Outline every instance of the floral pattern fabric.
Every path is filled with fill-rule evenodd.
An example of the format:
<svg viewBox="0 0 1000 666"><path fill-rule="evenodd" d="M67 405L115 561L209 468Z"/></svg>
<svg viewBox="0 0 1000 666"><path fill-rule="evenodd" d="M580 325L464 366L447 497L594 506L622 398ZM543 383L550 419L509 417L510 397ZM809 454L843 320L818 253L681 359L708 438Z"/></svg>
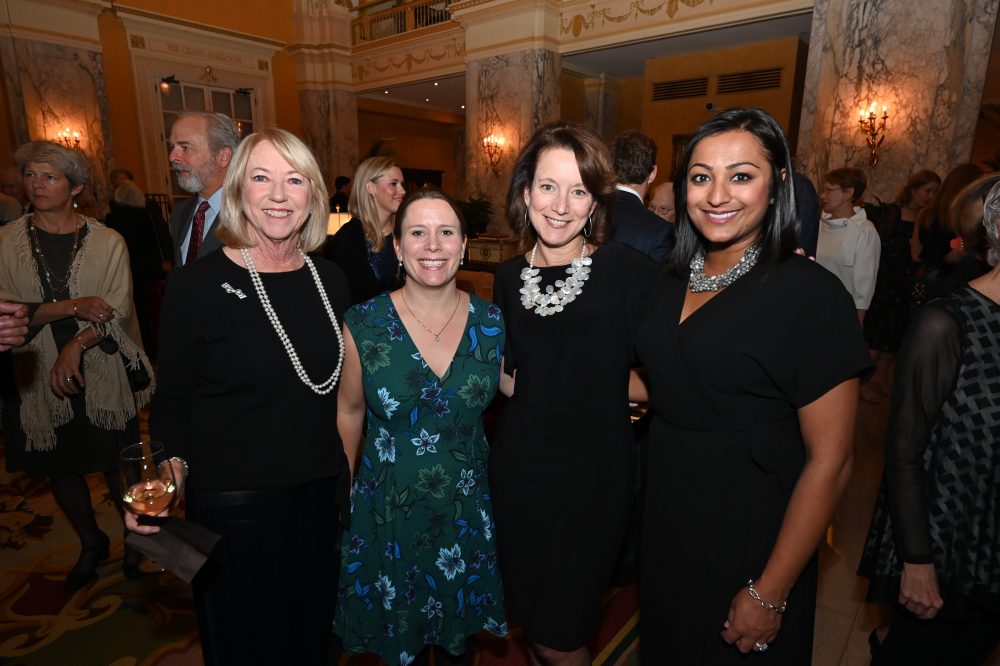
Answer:
<svg viewBox="0 0 1000 666"><path fill-rule="evenodd" d="M472 295L464 333L448 371L440 378L429 368L404 327L389 296L384 294L349 309L344 318L359 350L367 409L367 436L352 495L351 527L343 535L339 597L334 627L348 653L375 652L389 665L408 665L426 645L439 645L454 655L464 652L466 638L484 629L500 637L507 633L500 574L497 564L493 517L486 468L488 449L481 416L497 391L501 356L505 339L503 319L499 307Z"/></svg>

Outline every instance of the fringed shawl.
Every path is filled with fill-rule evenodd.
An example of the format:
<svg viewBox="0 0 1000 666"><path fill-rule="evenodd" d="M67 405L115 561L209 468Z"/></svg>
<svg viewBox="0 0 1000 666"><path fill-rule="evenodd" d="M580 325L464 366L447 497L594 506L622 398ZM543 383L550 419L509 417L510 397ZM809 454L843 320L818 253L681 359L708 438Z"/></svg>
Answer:
<svg viewBox="0 0 1000 666"><path fill-rule="evenodd" d="M72 298L99 296L115 309L114 319L101 327L102 332L118 344L121 354L106 354L96 347L82 354L83 373L86 379L85 403L87 420L93 425L108 430L124 430L126 425L148 401L155 387L155 382L142 391L132 393L121 356L133 368L141 364L152 378L153 370L143 349L132 299L132 284L126 247L120 235L91 218L85 218L87 233L71 267L69 290ZM50 326L45 324L29 342L13 351L14 380L21 400L20 419L26 438L26 451L47 451L56 447L55 428L66 424L74 417L70 401L56 396L49 385L50 371L59 354ZM27 231L27 216L0 228L0 299L31 303L43 302L43 292ZM77 320L79 330L91 326L91 321Z"/></svg>

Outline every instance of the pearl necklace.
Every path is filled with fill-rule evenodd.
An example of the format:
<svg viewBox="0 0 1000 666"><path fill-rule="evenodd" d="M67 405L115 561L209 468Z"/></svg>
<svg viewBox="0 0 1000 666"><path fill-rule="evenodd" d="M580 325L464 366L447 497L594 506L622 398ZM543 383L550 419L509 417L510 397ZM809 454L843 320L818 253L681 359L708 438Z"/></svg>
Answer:
<svg viewBox="0 0 1000 666"><path fill-rule="evenodd" d="M590 277L592 259L586 256L587 244L583 243L580 257L573 258L569 266L566 270L567 276L566 280L558 280L552 285L548 285L543 294L538 283L541 282L540 269L533 267L538 245L536 241L531 253L528 267L522 269L520 276L524 285L519 291L522 305L529 310L534 310L535 314L543 317L560 312L582 292L583 285Z"/></svg>
<svg viewBox="0 0 1000 666"><path fill-rule="evenodd" d="M698 250L689 263L690 270L689 287L691 292L695 293L711 291L716 292L729 286L752 269L756 264L761 249L758 243L747 248L739 261L723 273L715 276L706 276L704 272L705 255L703 250Z"/></svg>
<svg viewBox="0 0 1000 666"><path fill-rule="evenodd" d="M318 384L312 382L306 373L294 348L271 304L262 281L248 250L241 247L240 252L250 275L251 281L267 316L283 345L297 375L303 383L318 395L327 395L336 387L342 368L344 356L344 343L341 329L316 269L310 258L300 250L299 251L314 280L322 302L335 331L338 342L339 356L336 368L328 379Z"/></svg>

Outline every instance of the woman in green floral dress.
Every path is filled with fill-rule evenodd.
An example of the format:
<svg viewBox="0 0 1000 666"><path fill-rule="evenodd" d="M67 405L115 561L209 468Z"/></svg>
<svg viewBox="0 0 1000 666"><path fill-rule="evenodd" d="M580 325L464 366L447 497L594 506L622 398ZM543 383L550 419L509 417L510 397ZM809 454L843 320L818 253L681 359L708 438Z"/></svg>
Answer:
<svg viewBox="0 0 1000 666"><path fill-rule="evenodd" d="M484 629L500 637L507 632L486 467L488 452L481 416L497 390L505 328L499 307L457 289L455 277L465 249L465 225L457 206L437 190L421 190L407 197L397 213L393 244L407 278L402 288L353 307L345 316L345 358L338 403L338 425L355 477L350 528L343 535L339 600L334 627L348 653L375 652L389 665L427 663L431 646L439 646L436 663L472 663L471 638ZM358 450L367 417L367 431L358 466Z"/></svg>

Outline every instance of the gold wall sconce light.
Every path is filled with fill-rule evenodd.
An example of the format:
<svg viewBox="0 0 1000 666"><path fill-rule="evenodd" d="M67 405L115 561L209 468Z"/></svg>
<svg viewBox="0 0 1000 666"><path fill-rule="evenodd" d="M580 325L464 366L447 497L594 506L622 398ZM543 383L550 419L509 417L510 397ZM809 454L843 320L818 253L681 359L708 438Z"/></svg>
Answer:
<svg viewBox="0 0 1000 666"><path fill-rule="evenodd" d="M876 112L877 102L872 102L868 109L860 108L859 121L859 129L865 139L870 152L868 162L871 167L876 167L880 161L879 151L885 139L886 122L889 117L886 106L882 105L882 113L880 117Z"/></svg>
<svg viewBox="0 0 1000 666"><path fill-rule="evenodd" d="M495 133L489 133L483 140L483 149L491 169L498 178L500 175L500 170L499 165L503 152L506 141L503 136Z"/></svg>
<svg viewBox="0 0 1000 666"><path fill-rule="evenodd" d="M79 132L66 127L65 129L57 133L56 137L58 141L68 148L80 150L81 137Z"/></svg>

